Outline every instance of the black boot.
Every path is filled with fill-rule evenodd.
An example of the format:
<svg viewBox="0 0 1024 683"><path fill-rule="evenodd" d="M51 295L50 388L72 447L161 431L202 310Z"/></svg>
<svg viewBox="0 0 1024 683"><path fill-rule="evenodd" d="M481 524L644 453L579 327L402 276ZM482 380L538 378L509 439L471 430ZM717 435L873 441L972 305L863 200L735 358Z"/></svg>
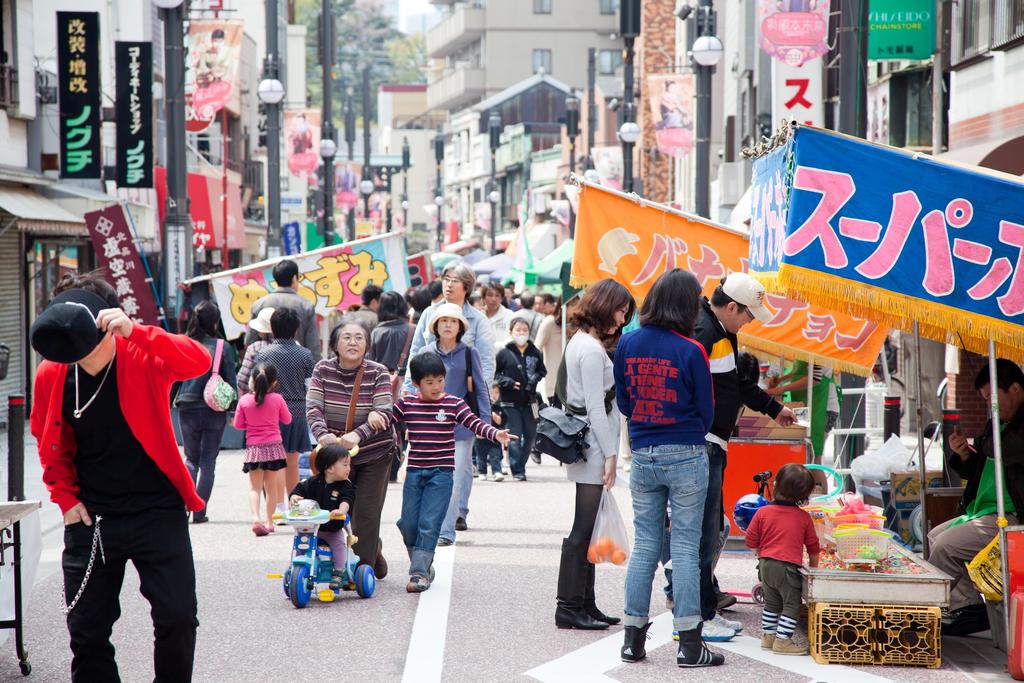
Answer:
<svg viewBox="0 0 1024 683"><path fill-rule="evenodd" d="M621 660L624 662L633 663L638 662L646 658L646 654L645 645L647 637L647 633L652 624L650 621L643 627L626 626L624 630L624 644L621 650Z"/></svg>
<svg viewBox="0 0 1024 683"><path fill-rule="evenodd" d="M587 570L587 577L585 586L584 601L584 608L587 614L594 620L611 625L616 625L620 623L621 619L617 617L612 617L605 614L596 606L595 593L595 586L596 572L595 565L588 561L586 562Z"/></svg>
<svg viewBox="0 0 1024 683"><path fill-rule="evenodd" d="M557 590L557 606L555 616L556 626L561 629L599 630L608 628L608 624L594 620L586 612L583 606L586 580L586 565L590 563L586 560L585 549L581 552L582 545L569 539L563 540Z"/></svg>
<svg viewBox="0 0 1024 683"><path fill-rule="evenodd" d="M677 655L677 666L687 668L691 668L723 665L725 660L724 656L707 648L701 637L702 629L702 623L693 630L679 632L679 643Z"/></svg>

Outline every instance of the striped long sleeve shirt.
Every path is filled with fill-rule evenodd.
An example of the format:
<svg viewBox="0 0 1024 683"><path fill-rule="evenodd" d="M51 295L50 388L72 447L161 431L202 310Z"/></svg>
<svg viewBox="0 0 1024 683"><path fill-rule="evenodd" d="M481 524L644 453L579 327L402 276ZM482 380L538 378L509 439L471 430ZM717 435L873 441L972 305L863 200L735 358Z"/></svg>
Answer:
<svg viewBox="0 0 1024 683"><path fill-rule="evenodd" d="M341 368L335 359L319 361L314 368L306 398L306 414L309 426L316 441L329 432L339 436L344 434L349 408L358 368L350 370ZM360 437L360 450L356 460L360 462L366 462L390 455L395 447L394 429L390 427L378 432L373 430L366 422L368 414L375 410L387 418L391 413L393 402L390 374L384 365L367 360L363 362L364 373L358 390L352 428Z"/></svg>
<svg viewBox="0 0 1024 683"><path fill-rule="evenodd" d="M455 431L456 424L462 425L482 438L494 441L498 431L475 416L462 398L445 394L438 401L427 401L418 396L407 396L400 399L393 408L393 417L407 425L410 446L407 468L412 469L433 468L454 469Z"/></svg>

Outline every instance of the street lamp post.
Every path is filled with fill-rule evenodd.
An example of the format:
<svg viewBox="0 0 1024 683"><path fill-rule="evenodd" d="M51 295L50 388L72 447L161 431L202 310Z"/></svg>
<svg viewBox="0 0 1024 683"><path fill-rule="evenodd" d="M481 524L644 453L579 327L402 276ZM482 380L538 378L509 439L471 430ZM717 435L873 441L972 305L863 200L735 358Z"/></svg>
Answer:
<svg viewBox="0 0 1024 683"><path fill-rule="evenodd" d="M278 79L279 73L278 56L278 0L266 0L266 34L267 52L264 63L264 77L257 89L257 94L264 107L266 118L267 170L267 228L264 254L265 258L280 256L282 235L281 229L280 182L280 142L281 138L280 117L280 104L285 94L283 84Z"/></svg>
<svg viewBox="0 0 1024 683"><path fill-rule="evenodd" d="M347 148L347 160L351 162L354 158L354 146L356 135L356 129L355 114L352 102L352 98L349 93L346 97L345 126L345 137ZM355 208L353 204L350 204L347 216L347 239L350 241L355 239Z"/></svg>
<svg viewBox="0 0 1024 683"><path fill-rule="evenodd" d="M630 142L622 135L624 128L630 137L632 128L626 126L636 127L634 101L635 90L634 79L634 44L641 31L641 0L620 0L620 34L624 40L623 117L623 123L620 129L620 139L622 143L623 159L623 184L625 192L632 192L634 184L633 177L633 146L639 137L639 134Z"/></svg>
<svg viewBox="0 0 1024 683"><path fill-rule="evenodd" d="M363 181L362 179L359 186L360 194L362 195L364 204L364 226L366 221L369 221L369 197L373 192L375 187L373 181L366 177L366 168L364 165Z"/></svg>
<svg viewBox="0 0 1024 683"><path fill-rule="evenodd" d="M442 174L442 167L444 159L444 140L442 128L439 125L434 140L434 148L436 167L435 190L434 202L437 208L437 251L440 252L443 246L442 223L442 218L444 199L443 195Z"/></svg>
<svg viewBox="0 0 1024 683"><path fill-rule="evenodd" d="M401 201L401 206L403 213L403 229L408 232L408 175L411 164L411 152L408 137L403 137L402 154L403 189Z"/></svg>
<svg viewBox="0 0 1024 683"><path fill-rule="evenodd" d="M363 168L362 177L364 182L372 179L372 170L370 164L370 129L369 125L370 107L370 66L364 66L362 77L362 104L363 126ZM369 193L364 193L364 220L369 220Z"/></svg>
<svg viewBox="0 0 1024 683"><path fill-rule="evenodd" d="M492 254L497 253L496 242L497 215L495 194L496 196L496 152L500 145L501 125L501 117L498 112L492 111L489 116L488 121L490 156L490 187L488 195L491 210L490 233L491 250Z"/></svg>
<svg viewBox="0 0 1024 683"><path fill-rule="evenodd" d="M334 136L332 101L334 54L334 20L331 0L323 0L321 12L322 16L321 38L322 46L321 62L322 66L322 100L323 104L321 142L320 153L324 163L323 184L323 229L325 245L333 245L335 230L334 207L334 186L335 180L334 159L337 148Z"/></svg>
<svg viewBox="0 0 1024 683"><path fill-rule="evenodd" d="M580 105L580 101L574 94L570 94L565 100L566 114L566 132L568 140L569 156L569 173L570 177L575 171L576 161L576 138L579 134L579 126L580 116L579 111ZM570 203L569 212L569 233L570 239L574 237L574 214Z"/></svg>
<svg viewBox="0 0 1024 683"><path fill-rule="evenodd" d="M187 189L187 179L184 87L185 83L185 56L183 43L185 11L181 0L160 0L156 3L160 9L164 27L165 61L165 96L167 131L167 178L168 190L164 230L162 235L163 275L163 314L170 330L177 331L177 285L193 275L193 241Z"/></svg>
<svg viewBox="0 0 1024 683"><path fill-rule="evenodd" d="M712 0L699 0L696 19L697 35L691 49L691 57L696 73L696 112L695 171L695 208L697 214L710 219L710 153L712 76L715 66L721 59L723 52L722 42L715 36L716 13L712 6Z"/></svg>

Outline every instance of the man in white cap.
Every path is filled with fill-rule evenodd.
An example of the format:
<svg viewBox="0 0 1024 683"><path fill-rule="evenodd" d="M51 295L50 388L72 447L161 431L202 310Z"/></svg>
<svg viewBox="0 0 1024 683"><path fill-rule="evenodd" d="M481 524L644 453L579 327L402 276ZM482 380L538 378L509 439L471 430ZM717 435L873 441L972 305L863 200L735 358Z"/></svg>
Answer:
<svg viewBox="0 0 1024 683"><path fill-rule="evenodd" d="M792 410L782 405L754 383L740 377L737 371L737 332L745 325L755 319L765 323L773 317L764 304L766 288L748 274L736 272L723 279L708 301L705 297L695 325L694 337L704 348L709 360L713 381L715 412L711 431L707 436L709 476L700 553L701 583L701 606L704 622L702 634L705 640L730 640L738 630L737 623L719 617L718 609L735 603L735 597L720 593L713 575L714 561L720 550L723 514L722 488L728 441L744 405L769 416L784 426L794 423L796 418Z"/></svg>

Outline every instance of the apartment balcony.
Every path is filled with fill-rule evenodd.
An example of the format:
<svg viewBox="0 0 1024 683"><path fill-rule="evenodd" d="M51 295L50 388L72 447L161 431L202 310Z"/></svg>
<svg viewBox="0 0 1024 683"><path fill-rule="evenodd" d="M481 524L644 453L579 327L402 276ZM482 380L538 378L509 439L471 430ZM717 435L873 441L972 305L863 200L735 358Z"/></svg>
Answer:
<svg viewBox="0 0 1024 683"><path fill-rule="evenodd" d="M452 54L483 37L485 22L485 10L475 4L456 5L450 14L436 26L429 31L426 36L426 49L429 56L435 58L441 58Z"/></svg>
<svg viewBox="0 0 1024 683"><path fill-rule="evenodd" d="M453 111L480 100L486 92L486 77L484 68L465 65L457 66L454 70L428 85L427 90L427 103L430 110L446 110Z"/></svg>

